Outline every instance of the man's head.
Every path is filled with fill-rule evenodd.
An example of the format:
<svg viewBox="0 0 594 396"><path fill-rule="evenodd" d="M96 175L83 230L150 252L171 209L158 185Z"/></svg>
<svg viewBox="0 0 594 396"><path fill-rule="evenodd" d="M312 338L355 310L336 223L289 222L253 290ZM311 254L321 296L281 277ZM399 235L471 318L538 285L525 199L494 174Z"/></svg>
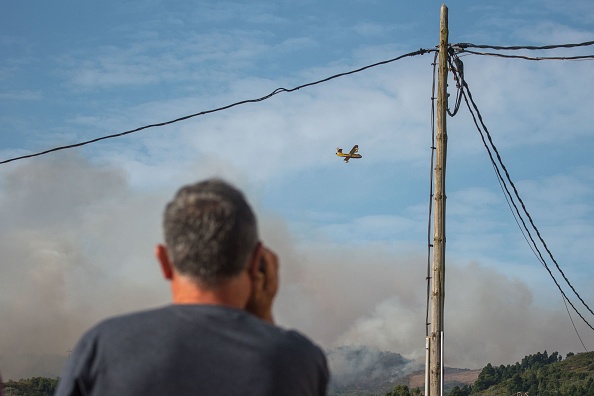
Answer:
<svg viewBox="0 0 594 396"><path fill-rule="evenodd" d="M191 277L207 286L216 286L222 281L238 274L245 269L249 258L258 242L258 236L256 218L241 192L222 180L212 179L182 187L165 209L163 221L165 240L170 261L175 269L181 274Z"/></svg>

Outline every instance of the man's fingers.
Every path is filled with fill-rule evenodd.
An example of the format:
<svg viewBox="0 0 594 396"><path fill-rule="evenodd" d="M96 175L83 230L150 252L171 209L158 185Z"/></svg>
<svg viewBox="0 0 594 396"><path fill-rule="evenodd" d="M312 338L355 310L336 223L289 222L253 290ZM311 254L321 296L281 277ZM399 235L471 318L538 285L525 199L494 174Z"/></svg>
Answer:
<svg viewBox="0 0 594 396"><path fill-rule="evenodd" d="M265 282L263 286L265 291L274 295L278 288L278 257L274 252L267 248L263 246L262 254L264 261L265 265L265 269L264 273L265 277Z"/></svg>

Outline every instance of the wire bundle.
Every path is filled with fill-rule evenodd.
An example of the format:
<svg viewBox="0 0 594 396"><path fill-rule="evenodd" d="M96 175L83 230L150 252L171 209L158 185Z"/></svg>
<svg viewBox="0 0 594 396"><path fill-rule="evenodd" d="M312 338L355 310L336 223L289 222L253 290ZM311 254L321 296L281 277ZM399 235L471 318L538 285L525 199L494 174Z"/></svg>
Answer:
<svg viewBox="0 0 594 396"><path fill-rule="evenodd" d="M448 63L456 81L458 90L455 109L450 115L455 115L460 104L460 97L463 97L486 149L500 185L513 216L530 248L551 277L561 294L569 316L577 335L585 350L587 350L577 330L567 306L567 302L589 328L594 328L571 301L555 277L545 258L545 254L540 249L537 240L548 256L548 260L552 261L565 282L584 307L594 316L593 311L583 299L569 280L554 257L533 220L518 192L486 126L482 116L473 98L468 85L464 77L462 62L458 55L464 53L530 60L561 60L594 59L594 55L588 55L576 57L542 57L516 56L468 51L466 48L488 48L496 50L546 50L562 48L570 48L594 45L594 40L584 43L574 44L552 45L539 47L527 46L505 47L482 45L477 45L465 43L450 46L448 57ZM533 237L533 232L537 237Z"/></svg>

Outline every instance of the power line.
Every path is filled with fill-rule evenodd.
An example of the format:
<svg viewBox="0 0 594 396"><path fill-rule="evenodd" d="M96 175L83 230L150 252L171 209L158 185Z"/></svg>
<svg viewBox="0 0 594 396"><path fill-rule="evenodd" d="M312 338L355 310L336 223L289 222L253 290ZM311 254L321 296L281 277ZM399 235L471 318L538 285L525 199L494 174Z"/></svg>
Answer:
<svg viewBox="0 0 594 396"><path fill-rule="evenodd" d="M503 58L520 59L537 61L550 60L571 60L575 61L580 60L594 60L594 55L569 56L565 57L533 57L521 55L509 55L496 53L480 52L468 50L461 50L460 53L466 53L475 55L490 56Z"/></svg>
<svg viewBox="0 0 594 396"><path fill-rule="evenodd" d="M567 302L578 315L590 328L594 329L569 299L557 281L547 264L531 234L511 194L487 143L483 134L484 130L501 166L523 210L542 245L566 282L574 293L590 313L594 313L577 292L556 261L527 210L514 185L494 143L484 123L463 75L463 69L459 67L454 67L450 58L450 66L458 84L458 95L461 90L463 96L489 155L500 185L513 216L530 248L554 281L562 296L563 301L570 320L579 340L586 351L587 350L576 327L568 307ZM594 45L594 40L582 43L540 46L505 46L479 45L464 43L453 45L449 52L457 66L462 64L457 55L464 53L477 55L537 61L558 60L567 61L594 60L594 55L563 56L539 57L523 55L512 55L489 52L481 52L468 50L467 48L476 48L498 50L545 50L581 47ZM477 117L480 122L482 130L477 121ZM516 213L512 210L512 204L515 209ZM522 222L521 227L518 218ZM472 103L473 110L469 104Z"/></svg>
<svg viewBox="0 0 594 396"><path fill-rule="evenodd" d="M572 48L579 47L590 46L594 45L594 41L588 41L581 43L552 45L538 46L505 46L483 45L478 45L470 43L462 43L454 44L451 46L455 49L478 48L484 49L503 50L546 50L564 48Z"/></svg>
<svg viewBox="0 0 594 396"><path fill-rule="evenodd" d="M563 297L586 324L594 331L594 328L584 317L570 301L552 273L536 244L518 208L512 195L507 186L506 178L512 188L515 196L522 208L532 227L535 231L541 243L554 263L564 279L574 293L590 313L594 313L575 289L558 264L541 235L518 192L506 168L487 128L476 104L473 99L467 83L462 76L458 75L462 86L462 94L483 142L486 148L497 175L511 201L522 224L539 256L539 260L544 266L553 280ZM504 179L499 169L500 166L507 177ZM491 147L497 158L496 162L491 151ZM489 143L484 139L486 134Z"/></svg>
<svg viewBox="0 0 594 396"><path fill-rule="evenodd" d="M585 345L578 331L574 321L571 315L568 307L566 298L563 298L564 305L568 314L569 317L572 325L581 344L585 351L588 352L588 350Z"/></svg>
<svg viewBox="0 0 594 396"><path fill-rule="evenodd" d="M375 67L391 63L405 58L424 54L437 51L434 49L421 49L417 51L407 53L391 59L372 64L353 70L333 75L329 77L288 89L284 88L278 88L267 95L258 98L245 100L233 103L225 106L188 115L168 121L147 125L137 128L119 133L108 135L69 145L61 146L35 153L16 157L0 161L0 165L15 161L39 156L62 150L74 148L98 142L104 140L120 137L151 128L164 126L190 119L195 117L226 110L243 104L260 102L268 99L280 93L284 92L288 93L330 81L337 78L357 73Z"/></svg>
<svg viewBox="0 0 594 396"><path fill-rule="evenodd" d="M588 351L581 337L569 310L568 302L583 320L589 325L589 324L577 310L569 300L554 277L537 247L518 210L495 162L481 130L478 124L474 113L470 108L468 100L462 89L465 83L464 76L464 67L455 50L450 48L448 61L450 69L453 73L457 88L457 92L455 108L452 113L448 108L448 114L453 117L458 112L461 96L463 96L478 130L489 155L493 167L496 173L498 182L515 221L521 232L529 247L542 265L549 273L559 290L570 321L579 340L586 353ZM480 114L473 101L472 101L477 113L482 121ZM532 241L532 245L527 237L526 231ZM517 210L515 214L512 206ZM524 229L520 224L521 219ZM495 146L493 145L494 150L497 150ZM484 127L487 134L488 130Z"/></svg>
<svg viewBox="0 0 594 396"><path fill-rule="evenodd" d="M520 214L516 205L512 197L511 201L517 212L520 217L519 217L528 233L538 253L538 258L550 275L563 297L586 324L594 331L594 328L583 316L571 302L568 298L551 271L539 250L536 246L534 239L532 239L524 221ZM476 116L471 108L467 94L470 96L466 83L465 88L463 92L463 96L475 123L481 135L484 144L487 149L490 158L499 179L502 183L508 195L511 197L511 193L509 191L501 173L485 140L482 131L479 126L477 120L477 116L480 120L482 118L478 112ZM472 101L471 97L470 101Z"/></svg>
<svg viewBox="0 0 594 396"><path fill-rule="evenodd" d="M485 49L508 51L527 50L548 50L566 48L573 48L590 46L594 45L594 41L586 41L588 42L569 44L550 45L540 46L505 46L483 45L478 45L470 43L460 43L451 45L451 51L454 51L459 54L466 53L476 55L489 56L505 58L520 59L537 61L550 60L594 60L594 55L561 56L547 57L540 57L521 55L513 55L488 52L483 52L468 50L468 48Z"/></svg>
<svg viewBox="0 0 594 396"><path fill-rule="evenodd" d="M436 70L438 54L436 51L432 64L433 68L432 74L433 76L431 98L431 131L432 139L431 143L430 172L428 218L427 233L427 272L426 279L427 283L426 306L426 318L425 322L426 332L426 337L429 337L430 323L429 318L430 312L431 273L431 253L433 248L433 244L431 238L432 230L432 226L433 192L433 170L435 158L436 145L435 140L435 102L436 98L435 94L436 86Z"/></svg>

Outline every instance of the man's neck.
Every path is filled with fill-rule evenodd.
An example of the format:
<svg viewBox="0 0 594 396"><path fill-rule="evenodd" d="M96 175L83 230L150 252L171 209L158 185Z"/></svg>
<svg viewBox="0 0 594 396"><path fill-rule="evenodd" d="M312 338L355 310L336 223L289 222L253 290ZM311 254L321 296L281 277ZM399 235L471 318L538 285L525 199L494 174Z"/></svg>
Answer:
<svg viewBox="0 0 594 396"><path fill-rule="evenodd" d="M177 274L171 280L171 286L173 301L174 304L195 304L218 305L228 306L241 309L244 309L249 298L249 282L246 283L244 277L248 275L242 273L240 276L232 278L215 287L206 286L198 283L193 279L189 277Z"/></svg>

